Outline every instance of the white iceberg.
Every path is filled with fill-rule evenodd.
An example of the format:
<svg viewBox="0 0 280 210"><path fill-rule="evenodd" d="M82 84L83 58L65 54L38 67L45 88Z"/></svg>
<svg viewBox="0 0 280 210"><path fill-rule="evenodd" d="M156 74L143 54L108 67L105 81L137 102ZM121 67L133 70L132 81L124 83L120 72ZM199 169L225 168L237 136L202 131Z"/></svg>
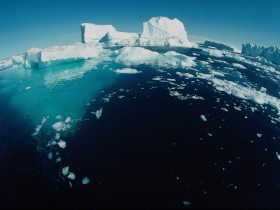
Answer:
<svg viewBox="0 0 280 210"><path fill-rule="evenodd" d="M166 17L153 17L148 21L143 23L143 32L141 36L143 38L158 38L177 37L183 39L181 40L186 40L188 39L186 30L182 22L177 19L176 18L172 20Z"/></svg>
<svg viewBox="0 0 280 210"><path fill-rule="evenodd" d="M254 57L259 57L257 56L264 58L268 61L269 61L278 65L280 65L280 48L278 47L270 46L272 47L258 46L254 44L246 43L248 44L242 44L242 54L248 55Z"/></svg>
<svg viewBox="0 0 280 210"><path fill-rule="evenodd" d="M104 37L107 32L114 32L117 30L111 25L99 25L88 23L83 23L82 25L81 23L81 28L82 42L85 43L95 42L95 43L99 42L102 37Z"/></svg>
<svg viewBox="0 0 280 210"><path fill-rule="evenodd" d="M178 46L193 47L197 46L196 44L189 41L188 38L187 33L184 26L182 22L175 18L176 19L170 19L166 17L153 17L148 21L143 23L143 32L140 37L136 44L136 45L143 46Z"/></svg>
<svg viewBox="0 0 280 210"><path fill-rule="evenodd" d="M24 61L24 67L27 68L31 68L35 67L40 68L56 65L64 63L67 63L79 60L84 60L92 58L97 58L103 51L103 49L101 45L97 44L91 44L93 43L85 44L80 43L76 43L67 45L57 46L53 46L43 49L36 48L32 48L28 50L25 52Z"/></svg>

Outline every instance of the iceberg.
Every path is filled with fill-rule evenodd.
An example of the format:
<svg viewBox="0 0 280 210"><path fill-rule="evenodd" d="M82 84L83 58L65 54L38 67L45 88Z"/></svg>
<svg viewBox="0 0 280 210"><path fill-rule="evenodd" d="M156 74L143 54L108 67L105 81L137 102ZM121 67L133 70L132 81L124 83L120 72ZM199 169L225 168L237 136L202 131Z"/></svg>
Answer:
<svg viewBox="0 0 280 210"><path fill-rule="evenodd" d="M176 18L172 20L166 17L153 17L148 21L143 23L143 32L141 36L143 38L160 38L177 37L183 40L187 40L188 39L186 30L182 22L177 19Z"/></svg>
<svg viewBox="0 0 280 210"><path fill-rule="evenodd" d="M86 44L78 43L74 43L74 44L59 46L55 46L49 47L45 49L33 48L29 50L25 53L25 62L24 64L25 68L30 68L35 67L42 68L50 66L57 65L64 63L67 63L79 60L85 60L91 58L95 58L99 56L99 55L103 50L103 49L100 45L92 44L93 43Z"/></svg>
<svg viewBox="0 0 280 210"><path fill-rule="evenodd" d="M248 43L246 44L242 44L242 54L254 57L258 57L265 58L266 60L278 65L280 65L280 49L279 47L271 46L272 47L258 46L254 44Z"/></svg>
<svg viewBox="0 0 280 210"><path fill-rule="evenodd" d="M153 17L148 21L143 23L143 32L140 36L135 33L120 32L115 29L112 25L98 25L86 23L82 25L82 43L97 42L114 45L125 46L173 46L192 47L196 47L197 45L189 41L185 28L182 22L177 19L176 18L172 20L166 17Z"/></svg>
<svg viewBox="0 0 280 210"><path fill-rule="evenodd" d="M114 32L117 30L111 25L98 25L90 23L83 23L81 24L81 28L82 42L84 43L88 43L92 42L97 43L103 37L104 37L107 32Z"/></svg>
<svg viewBox="0 0 280 210"><path fill-rule="evenodd" d="M197 46L196 44L189 41L188 38L187 33L184 26L182 22L177 19L176 18L172 20L166 17L153 17L148 21L143 23L143 32L140 37L138 41L137 39L136 45L143 46L178 46L193 47Z"/></svg>

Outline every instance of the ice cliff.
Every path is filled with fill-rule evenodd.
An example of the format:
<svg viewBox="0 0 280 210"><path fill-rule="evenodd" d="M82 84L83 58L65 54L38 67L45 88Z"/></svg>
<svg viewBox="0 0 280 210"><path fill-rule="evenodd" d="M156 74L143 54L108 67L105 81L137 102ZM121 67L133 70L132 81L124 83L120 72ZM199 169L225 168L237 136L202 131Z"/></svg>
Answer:
<svg viewBox="0 0 280 210"><path fill-rule="evenodd" d="M94 43L99 42L99 40L103 37L104 37L107 32L114 32L117 30L111 25L99 25L88 23L84 23L82 24L81 25L81 29L82 41L83 43L96 42Z"/></svg>
<svg viewBox="0 0 280 210"><path fill-rule="evenodd" d="M278 47L270 46L272 47L258 46L254 44L248 43L246 44L242 44L242 54L247 55L254 57L259 57L264 58L268 61L269 61L278 65L280 65L280 48Z"/></svg>

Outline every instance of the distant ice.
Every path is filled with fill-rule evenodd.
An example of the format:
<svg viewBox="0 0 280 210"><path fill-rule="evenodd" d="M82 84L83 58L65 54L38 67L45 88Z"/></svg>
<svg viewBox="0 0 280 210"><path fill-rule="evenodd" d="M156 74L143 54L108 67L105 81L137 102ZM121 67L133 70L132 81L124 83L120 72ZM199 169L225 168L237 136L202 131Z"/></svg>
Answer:
<svg viewBox="0 0 280 210"><path fill-rule="evenodd" d="M115 71L116 73L125 74L134 74L141 73L141 71L137 71L136 69L128 68L124 68L122 69L118 69Z"/></svg>

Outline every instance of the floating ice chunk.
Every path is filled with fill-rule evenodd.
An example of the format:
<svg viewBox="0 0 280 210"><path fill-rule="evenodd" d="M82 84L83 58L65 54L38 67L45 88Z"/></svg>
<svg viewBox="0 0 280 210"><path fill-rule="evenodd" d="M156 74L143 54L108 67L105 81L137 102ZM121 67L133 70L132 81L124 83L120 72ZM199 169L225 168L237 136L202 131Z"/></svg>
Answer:
<svg viewBox="0 0 280 210"><path fill-rule="evenodd" d="M60 121L61 122L58 122L52 125L52 128L58 132L59 132L65 129L65 123Z"/></svg>
<svg viewBox="0 0 280 210"><path fill-rule="evenodd" d="M102 51L103 53L103 49L100 45L89 43L89 44L76 43L72 44L59 46L55 46L49 47L45 49L33 48L25 52L25 60L24 64L25 68L39 67L40 68L56 65L64 63L67 63L79 60L85 60L91 58L95 58L99 56Z"/></svg>
<svg viewBox="0 0 280 210"><path fill-rule="evenodd" d="M65 176L69 174L69 167L67 166L63 168L62 169L62 174Z"/></svg>
<svg viewBox="0 0 280 210"><path fill-rule="evenodd" d="M136 69L128 68L124 68L122 69L118 69L115 71L116 73L127 74L134 74L141 73L141 71L137 71Z"/></svg>
<svg viewBox="0 0 280 210"><path fill-rule="evenodd" d="M223 57L224 56L222 52L222 51L214 49L203 49L204 52L209 55L215 57Z"/></svg>
<svg viewBox="0 0 280 210"><path fill-rule="evenodd" d="M30 85L29 87L28 85L25 89L27 90L31 89Z"/></svg>
<svg viewBox="0 0 280 210"><path fill-rule="evenodd" d="M262 136L262 134L258 133L257 132L257 137L261 138Z"/></svg>
<svg viewBox="0 0 280 210"><path fill-rule="evenodd" d="M245 69L247 68L242 65L243 64L234 63L231 65L237 68L244 69Z"/></svg>
<svg viewBox="0 0 280 210"><path fill-rule="evenodd" d="M69 173L67 177L72 180L74 180L76 177L74 173L70 172Z"/></svg>
<svg viewBox="0 0 280 210"><path fill-rule="evenodd" d="M103 108L100 109L95 112L95 114L97 119L99 120L102 115Z"/></svg>
<svg viewBox="0 0 280 210"><path fill-rule="evenodd" d="M35 130L35 132L31 135L33 136L38 135L39 132L42 128L44 123L46 122L47 118L45 117L43 117L41 121L41 124L36 127Z"/></svg>
<svg viewBox="0 0 280 210"><path fill-rule="evenodd" d="M162 54L143 48L139 47L124 47L118 52L118 56L116 57L115 62L130 66L131 65L139 65L144 64L158 67L173 68L182 68L187 69L193 66L195 66L195 57L191 57L177 53L173 51L170 51L166 53Z"/></svg>
<svg viewBox="0 0 280 210"><path fill-rule="evenodd" d="M66 142L62 140L59 140L59 142L57 142L58 146L63 149L66 148Z"/></svg>
<svg viewBox="0 0 280 210"><path fill-rule="evenodd" d="M53 157L53 155L51 151L48 155L48 159L51 160Z"/></svg>
<svg viewBox="0 0 280 210"><path fill-rule="evenodd" d="M278 159L279 161L280 159L280 153L279 155L276 151L276 156Z"/></svg>
<svg viewBox="0 0 280 210"><path fill-rule="evenodd" d="M56 118L58 120L62 120L63 116L62 118L62 115L57 115Z"/></svg>
<svg viewBox="0 0 280 210"><path fill-rule="evenodd" d="M90 183L90 179L86 177L85 176L82 180L82 184L84 184L85 185Z"/></svg>
<svg viewBox="0 0 280 210"><path fill-rule="evenodd" d="M58 140L60 139L60 133L56 133L55 135L55 139Z"/></svg>
<svg viewBox="0 0 280 210"><path fill-rule="evenodd" d="M71 122L71 118L69 117L68 116L65 120L65 123L70 123Z"/></svg>
<svg viewBox="0 0 280 210"><path fill-rule="evenodd" d="M188 201L183 201L183 205L186 206L188 206L192 204Z"/></svg>
<svg viewBox="0 0 280 210"><path fill-rule="evenodd" d="M200 116L201 120L203 120L205 123L207 120L207 118L203 115Z"/></svg>

